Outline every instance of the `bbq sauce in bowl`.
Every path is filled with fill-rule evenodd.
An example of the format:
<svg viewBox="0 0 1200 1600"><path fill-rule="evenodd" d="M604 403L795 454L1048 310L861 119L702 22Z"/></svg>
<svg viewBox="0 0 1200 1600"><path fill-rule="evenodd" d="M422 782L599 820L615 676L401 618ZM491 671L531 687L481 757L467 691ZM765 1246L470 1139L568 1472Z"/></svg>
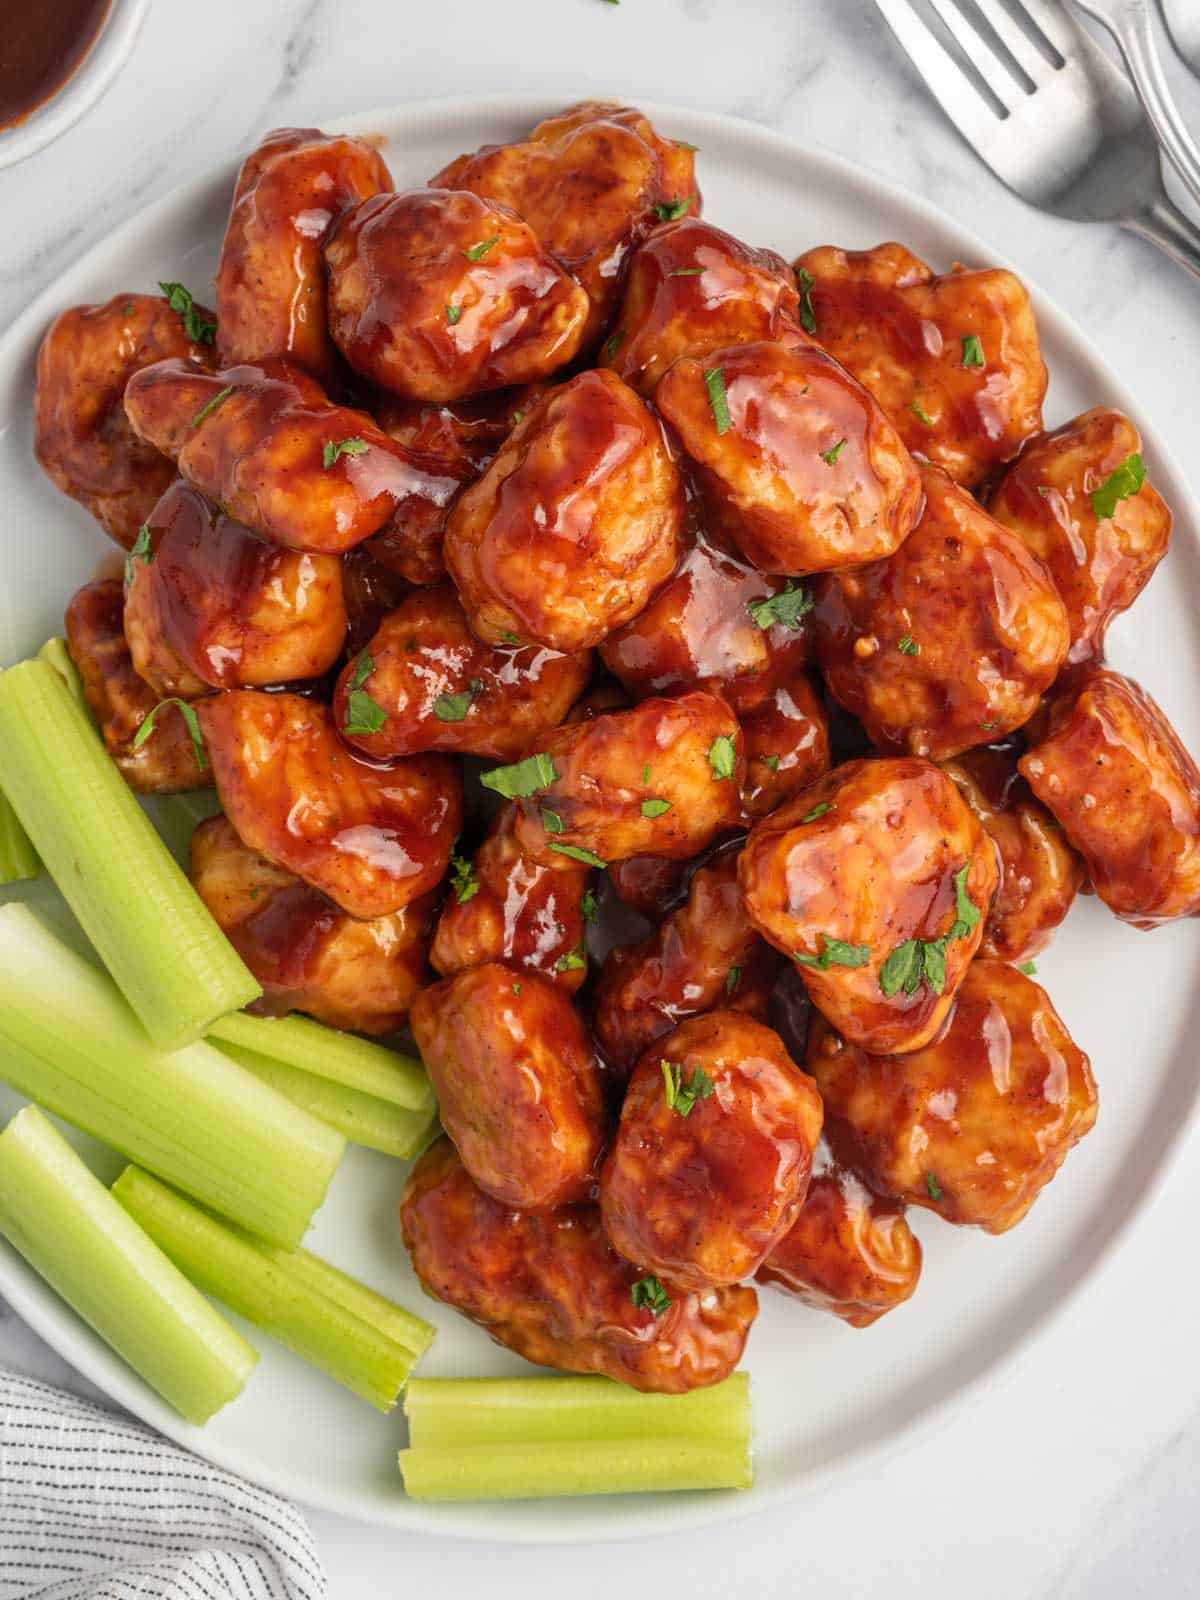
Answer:
<svg viewBox="0 0 1200 1600"><path fill-rule="evenodd" d="M0 26L0 130L17 126L57 94L79 69L96 41L109 13L112 0L51 0L47 6L12 6Z"/></svg>

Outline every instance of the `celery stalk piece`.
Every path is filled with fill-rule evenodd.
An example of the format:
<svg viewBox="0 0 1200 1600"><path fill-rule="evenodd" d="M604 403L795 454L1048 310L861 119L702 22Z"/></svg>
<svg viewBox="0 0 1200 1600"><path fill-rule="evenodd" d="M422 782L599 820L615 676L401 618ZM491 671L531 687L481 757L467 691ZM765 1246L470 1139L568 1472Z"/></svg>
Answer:
<svg viewBox="0 0 1200 1600"><path fill-rule="evenodd" d="M257 999L262 992L167 849L105 751L99 735L52 665L31 659L0 674L0 748L4 753L4 789L56 884L153 1042L163 1049L174 1049L203 1036L215 1018Z"/></svg>
<svg viewBox="0 0 1200 1600"><path fill-rule="evenodd" d="M113 1185L112 1196L192 1282L383 1412L392 1408L414 1362L412 1352L316 1289L261 1250L251 1235L228 1227L134 1166L125 1169Z"/></svg>
<svg viewBox="0 0 1200 1600"><path fill-rule="evenodd" d="M414 1362L427 1351L435 1338L436 1330L433 1325L303 1248L287 1250L260 1240L255 1242L263 1254L282 1267L291 1275L376 1328L389 1339L411 1352Z"/></svg>
<svg viewBox="0 0 1200 1600"><path fill-rule="evenodd" d="M749 1376L740 1372L718 1384L682 1395L645 1394L600 1376L517 1379L413 1379L406 1390L404 1405L411 1446L443 1448L482 1444L517 1445L588 1440L679 1440L740 1442L745 1448L750 1436Z"/></svg>
<svg viewBox="0 0 1200 1600"><path fill-rule="evenodd" d="M585 1440L508 1445L492 1443L441 1447L415 1447L399 1452L400 1468L409 1497L421 1501L450 1501L533 1498L750 1487L753 1477L747 1441L687 1439L589 1439Z"/></svg>
<svg viewBox="0 0 1200 1600"><path fill-rule="evenodd" d="M402 1109L382 1100L300 1070L223 1040L220 1045L222 1052L293 1103L341 1133L350 1141L405 1160L414 1156L424 1147L436 1117L436 1109L416 1111Z"/></svg>
<svg viewBox="0 0 1200 1600"><path fill-rule="evenodd" d="M123 1359L188 1421L202 1423L240 1393L259 1356L253 1346L212 1306L118 1204L62 1136L35 1106L26 1106L0 1132L0 1230L30 1264Z"/></svg>
<svg viewBox="0 0 1200 1600"><path fill-rule="evenodd" d="M345 1145L340 1135L289 1102L203 1041L168 1055L152 1046L112 981L53 935L25 904L0 907L0 1080L223 1213L281 1244L298 1244L322 1200Z"/></svg>
<svg viewBox="0 0 1200 1600"><path fill-rule="evenodd" d="M269 1019L237 1012L217 1020L210 1030L210 1038L230 1043L408 1110L428 1110L436 1104L434 1092L420 1061L353 1034L339 1031L300 1015Z"/></svg>
<svg viewBox="0 0 1200 1600"><path fill-rule="evenodd" d="M0 791L0 885L33 879L41 874L41 862L31 841L6 796Z"/></svg>
<svg viewBox="0 0 1200 1600"><path fill-rule="evenodd" d="M91 719L92 714L86 700L81 676L70 654L66 639L60 636L55 636L46 641L38 652L37 658L53 667L62 679L74 698Z"/></svg>

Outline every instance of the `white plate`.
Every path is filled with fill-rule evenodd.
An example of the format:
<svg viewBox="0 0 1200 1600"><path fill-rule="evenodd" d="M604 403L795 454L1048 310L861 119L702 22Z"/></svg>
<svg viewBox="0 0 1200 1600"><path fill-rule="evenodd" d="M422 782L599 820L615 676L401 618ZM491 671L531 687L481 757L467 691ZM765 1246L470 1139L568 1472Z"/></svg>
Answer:
<svg viewBox="0 0 1200 1600"><path fill-rule="evenodd" d="M244 1396L201 1431L180 1422L7 1249L0 1256L0 1292L66 1358L121 1404L213 1461L299 1500L374 1522L461 1536L532 1541L617 1538L684 1527L754 1510L816 1488L841 1469L878 1465L882 1451L964 1395L1050 1319L1110 1252L1129 1243L1130 1229L1194 1109L1199 925L1189 922L1148 935L1123 927L1094 900L1082 900L1039 968L1047 987L1096 1068L1101 1097L1100 1121L1020 1228L997 1240L917 1212L914 1221L927 1255L916 1298L872 1329L859 1332L766 1290L745 1360L754 1378L757 1484L750 1493L427 1507L405 1500L394 1462L404 1423L383 1418L263 1338L263 1359ZM0 662L19 658L60 628L64 602L111 549L86 515L52 490L32 462L30 409L36 341L52 315L67 306L179 278L208 299L234 168L182 188L126 225L63 276L0 341ZM706 215L738 235L791 255L823 241L862 247L894 236L937 265L994 263L1000 257L932 208L845 163L731 118L647 106L664 133L696 142ZM1151 472L1177 513L1174 549L1147 595L1111 632L1111 657L1160 698L1189 746L1200 749L1200 515L1183 482L1117 378L1096 361L1083 334L1035 292L1044 351L1053 377L1046 418L1055 425L1094 403L1121 406L1141 426ZM404 1168L358 1148L349 1153L308 1241L314 1249L437 1321L440 1335L421 1372L437 1377L532 1372L457 1315L424 1299L410 1272L394 1219ZM338 120L327 125L382 136L398 186L421 182L462 149L518 136L554 105L508 99L427 104ZM0 1090L0 1112L15 1108L15 1098Z"/></svg>

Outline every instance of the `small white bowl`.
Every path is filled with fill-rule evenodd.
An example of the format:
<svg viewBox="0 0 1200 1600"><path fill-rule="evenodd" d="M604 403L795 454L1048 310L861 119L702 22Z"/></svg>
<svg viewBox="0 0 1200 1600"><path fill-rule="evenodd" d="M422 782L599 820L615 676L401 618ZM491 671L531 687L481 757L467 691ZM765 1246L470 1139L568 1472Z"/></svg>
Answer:
<svg viewBox="0 0 1200 1600"><path fill-rule="evenodd" d="M150 0L111 0L109 12L88 55L68 81L43 105L16 126L0 131L0 168L14 164L37 152L69 129L99 101L115 79L131 53Z"/></svg>

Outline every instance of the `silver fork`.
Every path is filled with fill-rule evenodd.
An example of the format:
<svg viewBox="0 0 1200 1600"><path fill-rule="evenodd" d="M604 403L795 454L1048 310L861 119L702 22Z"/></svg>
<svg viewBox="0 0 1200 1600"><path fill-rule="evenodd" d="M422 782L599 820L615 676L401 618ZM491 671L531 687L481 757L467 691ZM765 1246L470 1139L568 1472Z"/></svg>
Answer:
<svg viewBox="0 0 1200 1600"><path fill-rule="evenodd" d="M1046 51L1034 44L1002 0L926 0L997 101L995 105L944 45L911 0L875 0L878 7L926 83L963 136L1006 185L1033 206L1073 220L1115 222L1151 241L1200 279L1200 230L1171 202L1163 185L1159 149L1152 129L1125 74L1055 0L1014 0L1044 40Z"/></svg>

